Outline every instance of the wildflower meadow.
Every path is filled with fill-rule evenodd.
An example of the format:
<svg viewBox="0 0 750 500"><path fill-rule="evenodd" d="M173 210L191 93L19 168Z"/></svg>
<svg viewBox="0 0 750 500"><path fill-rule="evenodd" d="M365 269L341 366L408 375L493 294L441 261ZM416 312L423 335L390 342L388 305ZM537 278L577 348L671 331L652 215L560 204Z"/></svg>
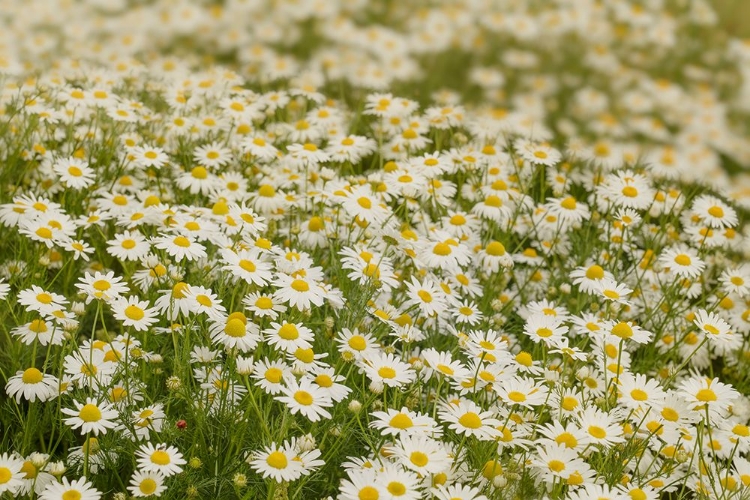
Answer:
<svg viewBox="0 0 750 500"><path fill-rule="evenodd" d="M750 499L750 43L723 28L713 4L703 0L0 0L0 499L58 500L131 499L470 500L531 499L612 500Z"/></svg>

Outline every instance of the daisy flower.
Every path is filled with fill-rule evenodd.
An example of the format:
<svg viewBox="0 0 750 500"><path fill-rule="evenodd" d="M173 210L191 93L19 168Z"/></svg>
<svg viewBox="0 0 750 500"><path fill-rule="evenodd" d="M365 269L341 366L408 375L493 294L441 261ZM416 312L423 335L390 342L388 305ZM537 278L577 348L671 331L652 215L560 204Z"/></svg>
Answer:
<svg viewBox="0 0 750 500"><path fill-rule="evenodd" d="M107 241L107 252L115 257L124 261L136 261L141 259L149 253L150 249L150 245L139 231L126 231L121 234L115 235L114 239Z"/></svg>
<svg viewBox="0 0 750 500"><path fill-rule="evenodd" d="M67 159L60 159L53 164L54 171L60 176L60 180L70 189L84 189L94 184L95 180L95 173L93 169L89 167L88 163L76 158L71 157Z"/></svg>
<svg viewBox="0 0 750 500"><path fill-rule="evenodd" d="M568 196L564 198L550 198L544 206L548 213L554 216L558 219L561 229L564 230L572 225L578 225L584 220L588 220L591 215L587 205L582 203L572 196Z"/></svg>
<svg viewBox="0 0 750 500"><path fill-rule="evenodd" d="M293 353L296 349L301 348L305 349L311 348L314 337L313 331L299 323L288 323L286 321L282 324L271 322L270 327L264 330L263 333L268 344L276 347L284 351Z"/></svg>
<svg viewBox="0 0 750 500"><path fill-rule="evenodd" d="M427 476L443 472L450 468L453 463L453 457L451 456L443 443L423 435L416 435L412 436L401 436L394 446L388 447L385 449L393 455L398 462L405 467L423 476Z"/></svg>
<svg viewBox="0 0 750 500"><path fill-rule="evenodd" d="M278 287L274 294L274 296L292 307L302 311L310 309L312 305L319 307L323 305L324 301L325 295L321 287L314 281L308 278L299 277L293 277L283 273L279 273L273 283L274 286Z"/></svg>
<svg viewBox="0 0 750 500"><path fill-rule="evenodd" d="M71 499L82 500L100 500L102 494L94 488L92 483L87 481L85 477L70 482L66 477L62 477L61 483L56 482L50 483L39 496L39 500L67 500Z"/></svg>
<svg viewBox="0 0 750 500"><path fill-rule="evenodd" d="M44 314L68 304L68 300L62 295L52 292L47 291L36 285L32 285L30 289L21 290L18 294L17 299L18 304L25 306L28 312L37 311Z"/></svg>
<svg viewBox="0 0 750 500"><path fill-rule="evenodd" d="M646 408L653 408L658 410L661 406L666 394L657 380L651 379L644 375L640 374L632 374L627 372L618 377L619 402L625 406L634 410Z"/></svg>
<svg viewBox="0 0 750 500"><path fill-rule="evenodd" d="M85 404L74 401L75 409L63 408L61 412L72 417L64 419L65 424L70 426L74 429L80 428L82 434L93 433L96 437L100 434L106 434L107 430L115 428L118 424L113 420L118 418L118 412L108 403L105 402L99 403L95 398L87 397Z"/></svg>
<svg viewBox="0 0 750 500"><path fill-rule="evenodd" d="M292 414L300 413L312 422L318 422L321 418L330 419L332 415L324 408L333 407L333 402L331 399L321 387L313 383L307 378L302 378L298 383L295 378L291 378L286 381L286 387L282 387L281 391L282 395L275 398L276 400L286 404Z"/></svg>
<svg viewBox="0 0 750 500"><path fill-rule="evenodd" d="M225 248L221 252L223 262L227 264L221 268L230 272L233 277L237 280L241 279L249 284L253 284L262 287L269 283L273 277L271 270L271 264L262 259L262 254L259 249L242 250L235 252Z"/></svg>
<svg viewBox="0 0 750 500"><path fill-rule="evenodd" d="M603 278L596 283L596 290L599 295L606 300L616 303L627 305L631 303L625 298L634 291L625 285L617 282L611 279Z"/></svg>
<svg viewBox="0 0 750 500"><path fill-rule="evenodd" d="M191 236L180 235L165 235L153 238L154 246L158 249L164 250L169 255L179 262L183 259L190 261L198 260L207 256L205 246L199 243Z"/></svg>
<svg viewBox="0 0 750 500"><path fill-rule="evenodd" d="M295 376L292 373L291 367L282 361L271 361L266 358L256 361L251 377L255 380L257 385L265 392L272 395L282 392L286 380Z"/></svg>
<svg viewBox="0 0 750 500"><path fill-rule="evenodd" d="M724 413L736 398L740 395L731 385L720 382L718 378L713 379L698 377L693 377L683 381L679 386L679 394L683 396L689 405L690 409L704 412L707 410L712 420L716 418L721 418Z"/></svg>
<svg viewBox="0 0 750 500"><path fill-rule="evenodd" d="M659 262L666 268L672 271L679 277L691 279L695 279L699 277L705 268L705 263L698 256L695 250L684 245L679 245L665 249L659 257Z"/></svg>
<svg viewBox="0 0 750 500"><path fill-rule="evenodd" d="M225 307L221 304L221 301L215 293L210 289L200 286L190 286L189 284L183 293L187 302L187 307L190 312L194 314L205 314L210 318L214 319L222 316L226 311Z"/></svg>
<svg viewBox="0 0 750 500"><path fill-rule="evenodd" d="M24 474L22 474L22 469L24 465L24 462L15 456L4 452L0 457L0 495L1 495L8 491L13 496L23 485Z"/></svg>
<svg viewBox="0 0 750 500"><path fill-rule="evenodd" d="M640 174L633 173L632 171L619 171L609 175L601 185L597 186L597 193L618 207L643 210L648 208L653 203L655 192L648 178Z"/></svg>
<svg viewBox="0 0 750 500"><path fill-rule="evenodd" d="M527 320L524 326L524 332L535 343L543 342L548 345L559 342L568 331L568 327L563 325L561 321L557 317L540 314L532 314Z"/></svg>
<svg viewBox="0 0 750 500"><path fill-rule="evenodd" d="M253 323L248 321L247 317L241 312L235 312L224 318L213 319L209 329L211 336L213 342L221 344L225 347L230 349L237 348L241 352L246 353L255 349L261 339L258 326Z"/></svg>
<svg viewBox="0 0 750 500"><path fill-rule="evenodd" d="M136 470L131 478L128 489L133 497L147 497L152 496L159 497L167 489L164 484L165 478L160 472L145 472L138 470Z"/></svg>
<svg viewBox="0 0 750 500"><path fill-rule="evenodd" d="M340 402L346 398L352 391L349 387L338 382L345 382L346 378L341 375L336 375L334 367L320 366L322 367L316 367L309 373L313 378L313 382L322 390L323 394L328 396L333 402Z"/></svg>
<svg viewBox="0 0 750 500"><path fill-rule="evenodd" d="M536 406L542 405L546 403L548 395L546 387L539 385L532 380L525 379L520 377L511 377L499 384L493 385L493 389L497 393L500 400L511 406L517 405L531 409Z"/></svg>
<svg viewBox="0 0 750 500"><path fill-rule="evenodd" d="M449 424L449 428L458 434L469 436L473 436L480 440L486 441L495 439L500 434L497 429L502 423L495 417L495 413L490 411L484 411L472 401L468 400L462 400L457 404L450 403L442 405L438 413L440 417L444 422Z"/></svg>
<svg viewBox="0 0 750 500"><path fill-rule="evenodd" d="M365 186L354 189L345 199L342 207L345 213L349 215L351 218L373 224L381 224L388 216L390 211L388 207L382 204L369 187Z"/></svg>
<svg viewBox="0 0 750 500"><path fill-rule="evenodd" d="M348 479L342 480L339 490L339 500L357 500L370 499L377 500L387 495L384 484L377 470L374 467L348 471Z"/></svg>
<svg viewBox="0 0 750 500"><path fill-rule="evenodd" d="M272 295L256 292L250 292L243 299L243 305L258 318L268 317L273 320L277 319L279 315L287 310L287 307Z"/></svg>
<svg viewBox="0 0 750 500"><path fill-rule="evenodd" d="M143 168L148 167L159 169L169 161L169 158L162 148L147 146L135 146L130 152L136 165Z"/></svg>
<svg viewBox="0 0 750 500"><path fill-rule="evenodd" d="M695 316L693 323L701 329L707 336L710 342L732 342L735 336L732 334L730 325L714 312L710 313L703 309L699 309Z"/></svg>
<svg viewBox="0 0 750 500"><path fill-rule="evenodd" d="M196 148L193 153L193 158L196 163L205 167L212 169L226 165L232 160L231 150L222 146L216 142Z"/></svg>
<svg viewBox="0 0 750 500"><path fill-rule="evenodd" d="M601 445L605 448L610 448L616 444L624 441L622 425L619 425L613 414L607 413L596 408L588 408L581 411L577 416L579 426L587 435L591 443Z"/></svg>
<svg viewBox="0 0 750 500"><path fill-rule="evenodd" d="M724 202L718 198L710 195L702 195L694 200L690 212L693 215L698 217L701 222L712 228L735 227L738 223L738 219L736 211Z"/></svg>
<svg viewBox="0 0 750 500"><path fill-rule="evenodd" d="M416 305L424 316L429 317L442 314L447 309L448 305L444 292L436 283L429 279L425 279L421 284L413 275L410 282L406 282L407 292L407 299L403 306Z"/></svg>
<svg viewBox="0 0 750 500"><path fill-rule="evenodd" d="M551 166L555 165L561 161L562 157L561 153L548 145L536 143L528 140L519 140L519 144L516 145L516 149L522 158L537 165Z"/></svg>
<svg viewBox="0 0 750 500"><path fill-rule="evenodd" d="M362 368L366 376L375 383L392 387L400 387L410 383L416 378L416 374L411 365L403 362L393 354L388 354L377 352L362 360Z"/></svg>
<svg viewBox="0 0 750 500"><path fill-rule="evenodd" d="M724 271L719 278L722 288L728 293L737 293L740 298L744 298L750 290L750 265L742 265L742 266Z"/></svg>
<svg viewBox="0 0 750 500"><path fill-rule="evenodd" d="M156 445L149 443L145 443L139 447L135 454L137 458L137 464L140 470L144 472L151 472L160 473L167 477L180 473L183 469L179 466L187 464L183 456L176 447L168 446L163 443Z"/></svg>
<svg viewBox="0 0 750 500"><path fill-rule="evenodd" d="M141 301L135 296L131 296L127 298L119 298L113 301L111 305L115 319L120 320L125 327L131 326L137 331L146 331L150 326L158 321L157 313L157 308L149 308L149 303L147 300Z"/></svg>
<svg viewBox="0 0 750 500"><path fill-rule="evenodd" d="M45 374L36 368L32 367L22 371L17 371L15 375L9 378L5 388L7 395L12 398L14 397L19 404L22 398L34 403L37 399L42 402L52 399L57 396L57 391L59 382L56 376Z"/></svg>
<svg viewBox="0 0 750 500"><path fill-rule="evenodd" d="M438 437L443 433L435 420L429 416L420 413L416 411L412 411L403 406L400 410L389 408L385 411L377 411L372 413L373 420L371 420L369 426L378 429L383 436L394 435L399 437L417 435L422 435Z"/></svg>
<svg viewBox="0 0 750 500"><path fill-rule="evenodd" d="M114 272L110 271L106 275L96 271L93 276L86 271L84 277L79 279L79 283L75 285L82 293L86 294L86 304L90 303L93 299L108 301L118 298L123 294L128 292L129 288L123 281L122 277L115 277Z"/></svg>
<svg viewBox="0 0 750 500"><path fill-rule="evenodd" d="M285 441L279 447L274 443L266 447L261 451L253 453L247 460L253 470L261 474L263 478L271 478L279 483L297 480L303 475L309 474L311 470L305 468L301 460L297 459L297 452L289 442Z"/></svg>
<svg viewBox="0 0 750 500"><path fill-rule="evenodd" d="M597 264L593 264L590 266L577 268L569 274L573 284L578 286L581 291L588 294L596 294L599 289L601 280L606 279L614 281L614 276Z"/></svg>

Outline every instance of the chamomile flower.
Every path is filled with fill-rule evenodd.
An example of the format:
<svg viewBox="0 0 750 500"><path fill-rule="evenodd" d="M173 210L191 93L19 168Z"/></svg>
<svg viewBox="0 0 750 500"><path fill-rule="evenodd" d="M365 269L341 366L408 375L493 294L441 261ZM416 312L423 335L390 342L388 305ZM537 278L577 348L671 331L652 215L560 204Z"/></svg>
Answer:
<svg viewBox="0 0 750 500"><path fill-rule="evenodd" d="M67 500L71 499L82 500L100 500L102 494L84 477L70 482L66 477L62 477L61 483L55 482L49 483L44 490L39 496L39 500Z"/></svg>
<svg viewBox="0 0 750 500"><path fill-rule="evenodd" d="M188 261L193 261L207 256L205 246L198 242L191 236L186 236L180 234L176 235L167 235L159 236L153 239L154 247L165 251L169 255L179 261L185 259Z"/></svg>
<svg viewBox="0 0 750 500"><path fill-rule="evenodd" d="M273 283L277 288L274 296L286 303L291 307L302 311L307 310L314 306L318 307L323 305L325 296L322 288L314 280L300 276L295 277L282 273L278 273Z"/></svg>
<svg viewBox="0 0 750 500"><path fill-rule="evenodd" d="M415 411L412 411L403 406L400 411L390 408L385 411L377 411L372 413L373 418L370 423L371 427L378 429L383 436L394 435L401 437L420 434L436 438L440 436L442 432L436 421L428 415L425 415Z"/></svg>
<svg viewBox="0 0 750 500"><path fill-rule="evenodd" d="M309 474L312 470L306 470L302 461L297 459L297 452L287 440L279 446L273 443L262 450L254 453L248 458L248 462L253 470L261 474L263 478L270 478L279 483L284 482L293 481L300 478L302 475Z"/></svg>
<svg viewBox="0 0 750 500"><path fill-rule="evenodd" d="M254 284L260 287L264 286L270 282L273 278L270 263L263 260L261 252L257 249L245 250L234 252L225 248L221 253L222 259L226 264L222 269L230 272L233 277L237 280L241 279L250 284Z"/></svg>
<svg viewBox="0 0 750 500"><path fill-rule="evenodd" d="M165 478L160 472L144 472L137 469L131 477L128 488L132 496L137 497L148 497L152 496L157 497L161 496L164 491L166 491Z"/></svg>
<svg viewBox="0 0 750 500"><path fill-rule="evenodd" d="M702 195L694 200L690 212L701 220L705 224L712 228L735 227L738 223L738 219L736 211L720 199L710 195Z"/></svg>
<svg viewBox="0 0 750 500"><path fill-rule="evenodd" d="M231 349L236 348L241 352L246 353L255 349L261 339L258 326L251 322L249 322L247 317L241 312L235 312L224 318L217 318L212 320L210 330L212 341Z"/></svg>
<svg viewBox="0 0 750 500"><path fill-rule="evenodd" d="M95 182L95 171L91 168L87 162L72 157L67 159L60 159L54 163L53 168L56 173L60 176L60 180L68 187L72 189L84 189L92 186Z"/></svg>
<svg viewBox="0 0 750 500"><path fill-rule="evenodd" d="M464 435L470 437L475 437L480 440L491 440L495 438L500 434L497 428L501 423L492 411L483 411L480 407L470 400L462 400L456 404L451 403L443 404L438 413L442 421L449 424L449 428L458 434Z"/></svg>
<svg viewBox="0 0 750 500"><path fill-rule="evenodd" d="M601 297L608 301L627 305L631 303L626 298L634 291L625 285L614 280L603 278L597 282L596 290Z"/></svg>
<svg viewBox="0 0 750 500"><path fill-rule="evenodd" d="M401 387L411 382L416 378L416 374L411 365L405 363L399 359L393 354L389 354L376 352L363 359L362 368L366 376L374 383L391 387Z"/></svg>
<svg viewBox="0 0 750 500"><path fill-rule="evenodd" d="M243 305L258 318L268 317L273 320L277 319L280 313L286 312L287 308L280 300L272 295L270 295L258 292L249 292L243 299Z"/></svg>
<svg viewBox="0 0 750 500"><path fill-rule="evenodd" d="M282 323L271 322L269 327L262 332L268 344L284 351L292 353L300 348L306 349L312 347L314 336L312 330L299 323L290 323L285 321Z"/></svg>
<svg viewBox="0 0 750 500"><path fill-rule="evenodd" d="M683 245L678 245L665 249L662 253L659 258L660 263L680 277L691 279L695 279L699 277L705 268L705 264L703 260L699 258L697 252L693 249Z"/></svg>
<svg viewBox="0 0 750 500"><path fill-rule="evenodd" d="M140 260L150 253L150 245L140 232L125 231L121 234L116 234L114 239L107 241L107 252L115 257L124 261L135 261Z"/></svg>
<svg viewBox="0 0 750 500"><path fill-rule="evenodd" d="M142 168L151 167L159 169L169 161L169 157L162 148L149 146L135 146L130 153L134 160L135 164Z"/></svg>
<svg viewBox="0 0 750 500"><path fill-rule="evenodd" d="M145 443L139 447L135 454L137 458L137 464L141 471L160 473L166 478L179 473L183 470L181 466L187 464L183 456L176 447L162 443L155 445L151 443Z"/></svg>
<svg viewBox="0 0 750 500"><path fill-rule="evenodd" d="M4 452L0 457L0 494L4 494L8 491L13 496L23 485L23 478L22 469L24 465L24 462L15 456Z"/></svg>
<svg viewBox="0 0 750 500"><path fill-rule="evenodd" d="M92 275L86 272L83 278L80 278L76 286L82 292L86 294L86 302L87 304L94 300L102 300L106 302L119 298L123 294L128 292L129 288L126 284L122 282L124 278L115 275L113 271L103 274L97 271Z"/></svg>
<svg viewBox="0 0 750 500"><path fill-rule="evenodd" d="M452 458L449 453L444 444L438 441L424 435L415 435L413 436L403 436L398 440L394 446L387 448L388 452L392 454L401 465L423 476L443 472L450 468L452 462Z"/></svg>
<svg viewBox="0 0 750 500"><path fill-rule="evenodd" d="M282 395L275 398L276 400L286 404L292 414L300 413L312 422L318 422L321 418L330 419L331 415L325 408L333 407L333 401L321 387L313 383L307 378L303 377L298 383L295 379L288 379L286 387L282 387L281 391Z"/></svg>
<svg viewBox="0 0 750 500"><path fill-rule="evenodd" d="M210 144L198 147L193 151L193 159L198 164L211 169L215 169L223 166L229 163L232 159L231 150L222 146L215 142Z"/></svg>
<svg viewBox="0 0 750 500"><path fill-rule="evenodd" d="M15 397L17 404L23 398L33 403L37 400L44 402L57 396L57 390L59 382L55 376L43 373L34 366L22 371L17 371L15 375L9 378L4 389L10 398Z"/></svg>
<svg viewBox="0 0 750 500"><path fill-rule="evenodd" d="M118 417L118 412L109 403L103 402L98 402L95 398L87 397L84 404L77 401L73 402L76 409L64 408L60 411L66 415L70 415L69 418L64 419L64 423L70 426L74 429L80 429L82 434L92 433L97 437L100 433L105 434L110 429L114 429L117 425L116 420Z"/></svg>
<svg viewBox="0 0 750 500"><path fill-rule="evenodd" d="M131 296L127 298L119 298L113 301L111 305L115 319L121 321L124 327L132 327L137 331L146 331L152 325L158 321L156 308L149 308L149 302L140 300L135 296Z"/></svg>

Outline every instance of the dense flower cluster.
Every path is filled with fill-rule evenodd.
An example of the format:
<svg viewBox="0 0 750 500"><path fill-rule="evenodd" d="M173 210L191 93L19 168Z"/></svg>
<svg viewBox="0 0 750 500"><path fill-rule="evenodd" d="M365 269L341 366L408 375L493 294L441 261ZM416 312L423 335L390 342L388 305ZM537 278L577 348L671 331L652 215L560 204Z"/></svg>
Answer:
<svg viewBox="0 0 750 500"><path fill-rule="evenodd" d="M29 2L9 10L0 101L0 225L0 299L4 299L0 422L7 431L0 449L0 495L51 500L147 497L402 499L479 500L516 497L658 499L666 495L740 499L750 491L750 369L750 281L747 176L729 177L721 163L750 164L750 146L738 118L750 111L734 105L750 94L750 82L720 101L722 80L750 76L750 45L734 41L706 52L704 67L681 64L678 83L654 76L661 61L679 52L681 39L713 22L705 3L697 1L675 18L664 3L559 1L537 11L527 2L471 2L428 7L391 29L403 7L386 2L263 2L228 0L223 6L164 0L126 9L123 1L70 2ZM426 99L409 92L439 90L423 65L434 54L449 62L452 51L471 51L470 91L482 94L479 104L445 89ZM572 55L554 54L567 39L581 48L579 75L562 71ZM181 43L230 59L221 67L182 52ZM500 40L507 40L500 62L479 63Z"/></svg>

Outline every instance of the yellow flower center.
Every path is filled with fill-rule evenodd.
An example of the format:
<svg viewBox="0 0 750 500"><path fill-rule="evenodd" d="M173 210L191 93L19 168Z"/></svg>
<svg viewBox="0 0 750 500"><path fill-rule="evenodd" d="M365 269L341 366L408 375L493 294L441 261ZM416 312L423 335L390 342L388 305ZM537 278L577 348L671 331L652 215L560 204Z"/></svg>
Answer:
<svg viewBox="0 0 750 500"><path fill-rule="evenodd" d="M357 199L357 202L359 206L365 209L369 209L372 207L372 203L370 199L366 197L361 197Z"/></svg>
<svg viewBox="0 0 750 500"><path fill-rule="evenodd" d="M378 371L378 375L383 378L386 379L391 379L395 378L396 374L396 372L393 368L389 367L381 367Z"/></svg>
<svg viewBox="0 0 750 500"><path fill-rule="evenodd" d="M358 500L379 500L379 494L377 489L371 486L365 486L359 491L358 496Z"/></svg>
<svg viewBox="0 0 750 500"><path fill-rule="evenodd" d="M458 423L464 427L472 429L476 429L481 427L482 423L480 417L476 413L472 412L467 412L459 418Z"/></svg>
<svg viewBox="0 0 750 500"><path fill-rule="evenodd" d="M283 372L277 368L273 367L265 371L264 378L268 381L275 384L280 382L282 378Z"/></svg>
<svg viewBox="0 0 750 500"><path fill-rule="evenodd" d="M648 395L645 391L638 389L633 389L630 393L631 396L634 400L639 401L645 401L648 399Z"/></svg>
<svg viewBox="0 0 750 500"><path fill-rule="evenodd" d="M706 389L702 389L697 392L696 397L697 400L703 402L710 402L718 400L716 393L712 390L707 388Z"/></svg>
<svg viewBox="0 0 750 500"><path fill-rule="evenodd" d="M162 450L157 450L152 453L150 458L152 463L159 465L167 465L171 463L171 459L168 453Z"/></svg>
<svg viewBox="0 0 750 500"><path fill-rule="evenodd" d="M23 372L22 379L23 384L36 384L42 382L43 378L43 375L41 371L33 367L27 369Z"/></svg>
<svg viewBox="0 0 750 500"><path fill-rule="evenodd" d="M424 467L429 461L428 456L422 452L416 451L411 453L409 458L412 463L418 467Z"/></svg>
<svg viewBox="0 0 750 500"><path fill-rule="evenodd" d="M505 255L506 250L503 244L497 241L492 241L494 242L489 243L485 249L485 252L489 255L494 257L501 256Z"/></svg>
<svg viewBox="0 0 750 500"><path fill-rule="evenodd" d="M568 197L561 201L560 205L564 208L568 210L575 210L577 206L577 203L574 197Z"/></svg>
<svg viewBox="0 0 750 500"><path fill-rule="evenodd" d="M310 288L308 283L302 280L296 279L292 281L291 286L295 291L300 292L305 292L309 291Z"/></svg>
<svg viewBox="0 0 750 500"><path fill-rule="evenodd" d="M633 334L633 330L628 324L624 322L620 322L615 325L612 329L612 334L623 339L627 339L631 338Z"/></svg>
<svg viewBox="0 0 750 500"><path fill-rule="evenodd" d="M274 451L268 456L266 460L267 464L276 469L283 469L287 467L288 463L287 456L283 453L278 451Z"/></svg>
<svg viewBox="0 0 750 500"><path fill-rule="evenodd" d="M548 464L549 468L553 471L558 473L564 470L565 466L564 462L557 460L551 460Z"/></svg>
<svg viewBox="0 0 750 500"><path fill-rule="evenodd" d="M102 416L101 412L97 406L93 404L85 404L79 412L79 418L85 422L96 422L101 420Z"/></svg>
<svg viewBox="0 0 750 500"><path fill-rule="evenodd" d="M124 315L131 320L137 321L141 320L145 314L143 310L139 307L132 304L125 308Z"/></svg>
<svg viewBox="0 0 750 500"><path fill-rule="evenodd" d="M597 439L601 439L605 438L607 434L605 430L601 427L592 425L588 429L588 433L592 436Z"/></svg>
<svg viewBox="0 0 750 500"><path fill-rule="evenodd" d="M139 485L139 489L143 494L147 496L153 494L157 488L157 484L155 480L150 478L145 478Z"/></svg>
<svg viewBox="0 0 750 500"><path fill-rule="evenodd" d="M348 341L348 346L357 351L362 351L366 349L367 345L366 341L364 337L360 335L353 335Z"/></svg>
<svg viewBox="0 0 750 500"><path fill-rule="evenodd" d="M305 391L300 390L295 392L294 397L295 401L302 405L307 406L311 405L313 402L313 398L311 394Z"/></svg>
<svg viewBox="0 0 750 500"><path fill-rule="evenodd" d="M279 337L285 340L296 340L299 336L299 332L297 328L294 324L286 323L279 329L278 333Z"/></svg>
<svg viewBox="0 0 750 500"><path fill-rule="evenodd" d="M717 218L721 218L724 217L724 211L721 207L717 206L713 206L708 209L708 213L713 217Z"/></svg>
<svg viewBox="0 0 750 500"><path fill-rule="evenodd" d="M245 324L241 320L236 318L233 318L226 322L226 325L224 329L225 334L231 337L236 338L240 338L244 337L246 333L246 329Z"/></svg>
<svg viewBox="0 0 750 500"><path fill-rule="evenodd" d="M405 429L410 428L414 425L413 422L409 416L403 413L399 413L390 419L389 426L399 429Z"/></svg>
<svg viewBox="0 0 750 500"><path fill-rule="evenodd" d="M180 247L186 248L190 246L190 240L183 236L177 236L173 241L174 244Z"/></svg>

